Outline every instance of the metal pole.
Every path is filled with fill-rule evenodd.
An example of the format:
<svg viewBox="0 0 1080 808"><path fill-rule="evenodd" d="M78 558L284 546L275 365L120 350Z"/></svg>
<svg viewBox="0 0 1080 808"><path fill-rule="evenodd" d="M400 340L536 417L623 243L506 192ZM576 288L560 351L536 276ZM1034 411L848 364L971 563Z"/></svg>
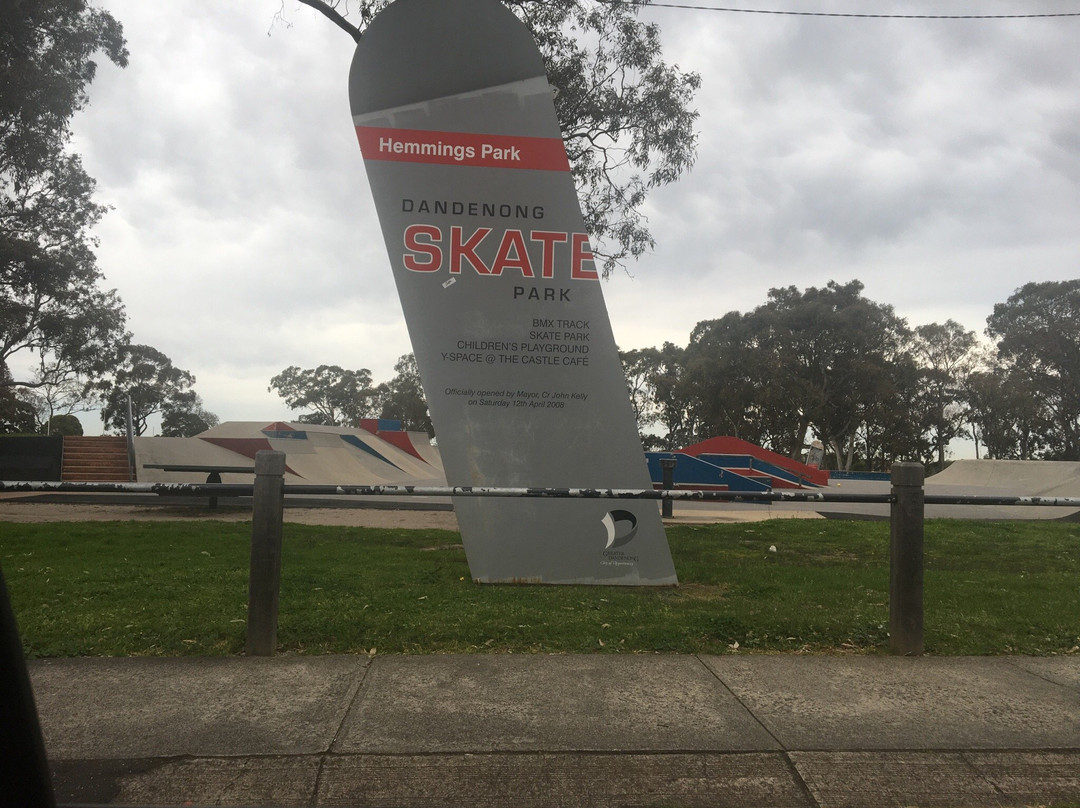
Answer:
<svg viewBox="0 0 1080 808"><path fill-rule="evenodd" d="M673 457L669 458L662 458L659 460L662 470L662 486L665 491L671 491L674 487L673 476L673 472L677 464L677 459ZM665 496L662 500L662 518L670 518L673 516L673 499L669 496Z"/></svg>
<svg viewBox="0 0 1080 808"><path fill-rule="evenodd" d="M891 476L893 498L890 517L890 581L889 618L890 652L895 655L914 656L922 655L924 647L923 572L924 551L924 469L921 463L902 462L892 465Z"/></svg>
<svg viewBox="0 0 1080 808"><path fill-rule="evenodd" d="M285 453L276 451L258 451L255 460L255 481L253 491L253 514L246 643L245 651L248 656L272 656L276 648L283 524Z"/></svg>
<svg viewBox="0 0 1080 808"><path fill-rule="evenodd" d="M132 397L129 392L127 396L126 431L128 456L129 470L129 480L135 480L135 467L136 467L134 446L133 411Z"/></svg>

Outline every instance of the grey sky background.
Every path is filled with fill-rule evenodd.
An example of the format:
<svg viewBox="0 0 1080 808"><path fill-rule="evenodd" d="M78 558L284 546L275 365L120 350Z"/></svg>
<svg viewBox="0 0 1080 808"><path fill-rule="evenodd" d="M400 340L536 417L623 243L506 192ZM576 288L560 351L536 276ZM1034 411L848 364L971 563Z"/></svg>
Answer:
<svg viewBox="0 0 1080 808"><path fill-rule="evenodd" d="M617 343L624 349L685 343L696 322L761 305L772 287L862 280L867 298L890 305L913 326L952 318L981 334L993 306L1026 282L1080 277L1080 19L914 20L784 16L654 8L642 16L661 25L666 58L701 74L698 163L685 180L654 193L646 207L657 248L604 284ZM111 211L97 228L99 264L126 304L135 341L155 346L193 375L206 406L225 420L277 420L292 414L267 388L270 377L290 365L368 367L377 382L391 379L394 362L410 347L349 115L346 79L354 45L346 34L294 0L149 2L142 0L99 0L124 26L132 58L125 70L101 63L88 109L75 120L75 145ZM1080 11L1073 0L884 0L870 4L853 0L750 0L722 5L823 12L1031 14ZM88 433L101 430L95 414L82 414Z"/></svg>

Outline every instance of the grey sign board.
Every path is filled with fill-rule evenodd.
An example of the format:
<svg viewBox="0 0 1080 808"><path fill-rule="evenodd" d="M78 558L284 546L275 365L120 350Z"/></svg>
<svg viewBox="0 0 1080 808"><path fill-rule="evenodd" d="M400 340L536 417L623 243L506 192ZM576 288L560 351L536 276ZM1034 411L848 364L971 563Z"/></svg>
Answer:
<svg viewBox="0 0 1080 808"><path fill-rule="evenodd" d="M378 15L357 43L348 86L354 122L449 483L456 486L650 489L651 484L542 60L527 28L496 0L398 0ZM672 586L677 580L655 500L463 498L455 506L472 575L478 581Z"/></svg>

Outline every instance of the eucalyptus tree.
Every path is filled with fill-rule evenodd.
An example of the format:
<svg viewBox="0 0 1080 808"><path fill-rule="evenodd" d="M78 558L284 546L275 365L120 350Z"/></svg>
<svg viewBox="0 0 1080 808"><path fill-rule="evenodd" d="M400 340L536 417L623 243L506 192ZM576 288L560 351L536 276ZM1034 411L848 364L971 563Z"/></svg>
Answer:
<svg viewBox="0 0 1080 808"><path fill-rule="evenodd" d="M1049 459L1080 460L1080 279L1026 284L1017 290L1003 303L997 304L988 319L986 333L996 341L997 358L1012 379L1046 408L1046 428L1041 441L1044 445L1040 455Z"/></svg>
<svg viewBox="0 0 1080 808"><path fill-rule="evenodd" d="M639 434L644 440L647 428L656 423L660 413L654 380L660 368L660 352L655 348L645 348L625 351L619 350L619 358L623 368L628 392Z"/></svg>
<svg viewBox="0 0 1080 808"><path fill-rule="evenodd" d="M868 470L886 472L894 461L920 461L929 466L937 453L932 437L935 420L935 409L929 389L924 384L924 373L911 356L902 355L889 367L892 383L886 389L878 388L879 395L870 397L864 405L864 418L858 433L856 451L864 461Z"/></svg>
<svg viewBox="0 0 1080 808"><path fill-rule="evenodd" d="M793 426L801 417L798 402L789 397L774 383L777 377L776 356L763 347L762 321L755 313L745 314L733 310L718 319L699 322L692 331L684 357L683 395L692 402L691 409L705 436L732 435L783 453L791 452Z"/></svg>
<svg viewBox="0 0 1080 808"><path fill-rule="evenodd" d="M123 344L116 350L113 362L113 368L108 377L100 379L88 388L101 404L101 417L105 426L116 431L124 431L126 427L129 402L132 416L132 430L135 435L142 435L147 430L151 417L158 414L175 419L176 414L198 412L202 404L193 389L196 379L190 372L177 368L165 354L149 345Z"/></svg>
<svg viewBox="0 0 1080 808"><path fill-rule="evenodd" d="M770 289L765 303L748 313L730 312L718 319L698 322L683 353L677 390L686 404L688 419L701 437L730 434L798 459L811 432L820 438L841 465L851 467L859 441L881 448L884 441L867 430L868 421L884 418L884 410L901 402L901 385L909 385L913 366L909 352L910 332L891 307L862 297L863 284L855 279L845 284L830 282L826 287L800 290L793 286ZM906 429L904 439L909 448L917 444ZM888 451L893 452L902 441L892 441Z"/></svg>
<svg viewBox="0 0 1080 808"><path fill-rule="evenodd" d="M965 412L962 392L967 375L972 372L977 339L975 332L966 329L959 323L950 319L943 324L933 323L916 327L912 344L915 358L923 371L920 383L930 421L928 428L939 469L944 467L946 450L950 441L964 433Z"/></svg>
<svg viewBox="0 0 1080 808"><path fill-rule="evenodd" d="M94 201L95 181L86 173L78 156L70 151L72 117L88 104L88 87L95 76L99 54L122 68L128 56L121 26L110 14L82 0L37 0L0 3L0 300L0 364L25 351L36 357L38 378L13 378L0 384L31 388L101 374L108 347L126 339L124 309L115 292L99 288L103 278L93 251L96 244L91 232L106 208Z"/></svg>
<svg viewBox="0 0 1080 808"><path fill-rule="evenodd" d="M424 431L430 436L435 435L417 363L414 354L410 353L400 356L394 367L395 375L391 380L378 386L380 417L399 420L405 429L412 431Z"/></svg>
<svg viewBox="0 0 1080 808"><path fill-rule="evenodd" d="M810 287L800 292L795 286L769 290L767 302L752 314L759 319L762 352L773 375L770 382L798 408L799 417L790 424L790 454L796 457L810 428L835 456L838 467L852 467L857 432L872 404L897 393L897 365L904 361L911 335L904 319L897 316L890 305L877 303L862 296L863 284L856 279L842 285L832 280L823 288Z"/></svg>
<svg viewBox="0 0 1080 808"><path fill-rule="evenodd" d="M650 442L658 448L673 450L689 445L709 436L706 426L700 416L687 376L687 350L668 341L659 350L656 369L652 379L658 410L657 423L662 431L661 435Z"/></svg>
<svg viewBox="0 0 1080 808"><path fill-rule="evenodd" d="M1028 386L1031 380L1026 372L998 362L994 362L969 374L965 381L965 396L977 454L981 443L983 453L987 458L1029 460L1044 456L1051 424L1048 410L1040 396Z"/></svg>
<svg viewBox="0 0 1080 808"><path fill-rule="evenodd" d="M321 365L315 368L302 369L298 366L290 366L271 379L268 391L277 393L291 410L309 409L298 417L299 422L336 426L356 426L360 419L378 416L379 391L373 386L369 369L349 370L336 365Z"/></svg>

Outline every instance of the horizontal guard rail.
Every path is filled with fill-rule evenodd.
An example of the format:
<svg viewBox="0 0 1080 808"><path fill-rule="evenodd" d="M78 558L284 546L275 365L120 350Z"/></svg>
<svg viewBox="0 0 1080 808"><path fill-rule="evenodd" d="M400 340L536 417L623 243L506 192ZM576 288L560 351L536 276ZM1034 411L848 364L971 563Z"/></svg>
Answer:
<svg viewBox="0 0 1080 808"><path fill-rule="evenodd" d="M251 496L255 487L251 484L132 483L27 481L0 481L0 492L116 493L206 496L210 495L229 496Z"/></svg>
<svg viewBox="0 0 1080 808"><path fill-rule="evenodd" d="M924 499L925 504L948 505L1006 505L1029 506L1080 506L1080 497L1054 497L1020 496L974 495L965 496L925 494Z"/></svg>
<svg viewBox="0 0 1080 808"><path fill-rule="evenodd" d="M869 494L777 490L754 493L691 489L660 490L654 489L611 489L589 488L408 486L372 486L287 484L282 487L286 495L440 497L496 497L618 499L754 502L823 502L889 504L896 500L891 493ZM87 483L40 481L0 481L0 492L139 493L178 496L253 496L253 484L205 483ZM925 494L924 500L926 505L995 505L1080 507L1080 497L1053 497L970 495L966 496Z"/></svg>

